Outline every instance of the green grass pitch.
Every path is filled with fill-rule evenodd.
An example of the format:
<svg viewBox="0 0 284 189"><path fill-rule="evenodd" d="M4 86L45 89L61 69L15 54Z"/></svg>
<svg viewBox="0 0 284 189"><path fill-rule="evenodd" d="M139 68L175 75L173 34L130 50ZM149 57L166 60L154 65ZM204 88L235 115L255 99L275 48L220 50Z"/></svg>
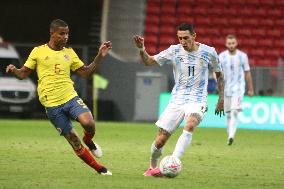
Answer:
<svg viewBox="0 0 284 189"><path fill-rule="evenodd" d="M117 123L97 122L97 129L96 140L101 146L105 155L99 161L106 165L113 173L113 177L106 177L99 175L78 158L64 138L59 136L57 132L48 121L10 120L0 120L0 189L43 189L47 188L54 189L133 189L206 189L232 189L236 188L247 189L255 188L260 189L264 188L279 189L284 188L284 132L275 131L239 130L234 146L226 146L226 133L225 129L196 128L193 137L193 142L182 158L183 169L180 175L174 179L160 178L151 178L142 176L143 171L148 167L149 162L150 146L156 133L155 124ZM167 144L163 156L171 153L182 130L180 128L172 137ZM82 128L75 122L75 129L82 135Z"/></svg>

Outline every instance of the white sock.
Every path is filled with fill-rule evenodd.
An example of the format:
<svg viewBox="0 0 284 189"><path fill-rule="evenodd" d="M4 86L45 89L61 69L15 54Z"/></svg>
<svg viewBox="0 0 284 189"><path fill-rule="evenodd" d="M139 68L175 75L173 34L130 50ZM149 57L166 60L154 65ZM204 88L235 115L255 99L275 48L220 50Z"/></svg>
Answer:
<svg viewBox="0 0 284 189"><path fill-rule="evenodd" d="M230 128L231 118L231 111L229 112L227 112L227 135L229 139L230 132L231 126Z"/></svg>
<svg viewBox="0 0 284 189"><path fill-rule="evenodd" d="M190 144L192 140L192 132L191 132L184 130L183 129L183 133L180 136L176 144L174 152L173 151L173 156L174 156L180 159L180 158L183 154L187 148Z"/></svg>
<svg viewBox="0 0 284 189"><path fill-rule="evenodd" d="M154 141L151 146L151 151L150 166L152 168L156 168L157 166L158 159L159 159L162 154L163 148L163 147L159 149L156 147L155 142L156 141Z"/></svg>
<svg viewBox="0 0 284 189"><path fill-rule="evenodd" d="M233 110L229 112L230 116L230 121L228 121L228 138L234 138L236 133L237 127L238 111L239 110Z"/></svg>

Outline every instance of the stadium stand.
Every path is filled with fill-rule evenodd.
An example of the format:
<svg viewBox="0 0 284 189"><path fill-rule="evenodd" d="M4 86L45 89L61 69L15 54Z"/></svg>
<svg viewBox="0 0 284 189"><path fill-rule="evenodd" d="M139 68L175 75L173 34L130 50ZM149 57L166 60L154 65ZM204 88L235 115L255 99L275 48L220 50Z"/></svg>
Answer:
<svg viewBox="0 0 284 189"><path fill-rule="evenodd" d="M280 40L280 36L284 34L284 20L282 19L284 15L284 1L280 0L237 0L233 1L225 0L148 0L145 13L144 32L146 40L146 46L150 54L154 54L166 48L171 44L177 41L175 33L175 27L182 22L190 22L196 24L197 37L197 41L199 41L215 47L218 52L224 50L224 39L227 34L234 34L238 37L240 48L248 53L252 66L277 66L277 60L284 55L281 50L284 46L284 40ZM149 32L149 30L154 30L154 32Z"/></svg>
<svg viewBox="0 0 284 189"><path fill-rule="evenodd" d="M133 42L132 38L134 34L140 34L141 36L144 27L143 22L148 25L153 27L145 27L144 32L146 38L151 40L144 45L150 46L151 52L153 52L157 50L155 46L156 39L159 32L159 25L161 17L160 16L161 12L160 3L150 3L149 1L148 7L145 7L144 1L124 0L122 4L120 1L105 1L103 5L104 13L102 17L101 41L112 41L112 49L110 54L117 59L124 62L128 62L137 61L138 58L137 53L137 49L133 47ZM144 16L145 13L152 16L145 19ZM141 10L146 10L144 12Z"/></svg>

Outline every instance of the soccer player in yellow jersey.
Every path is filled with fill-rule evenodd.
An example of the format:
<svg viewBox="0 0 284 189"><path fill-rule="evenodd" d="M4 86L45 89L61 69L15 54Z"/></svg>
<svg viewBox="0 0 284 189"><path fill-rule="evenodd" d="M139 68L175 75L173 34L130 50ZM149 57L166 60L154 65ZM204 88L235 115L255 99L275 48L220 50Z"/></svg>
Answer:
<svg viewBox="0 0 284 189"><path fill-rule="evenodd" d="M112 173L105 167L97 162L94 157L98 157L102 156L102 152L100 148L92 139L95 133L95 122L89 109L79 97L74 88L73 83L70 77L70 71L74 72L78 75L86 78L92 75L97 65L113 46L110 41L102 43L100 47L97 55L92 63L87 66L82 62L72 48L65 47L69 36L69 29L67 24L63 20L58 19L51 21L50 28L50 39L48 43L34 48L22 68L18 69L13 65L8 65L5 72L14 74L17 78L22 79L26 78L34 71L36 71L38 76L38 94L40 102L45 108L48 117L60 134L65 137L79 157L87 164L96 170L100 175L112 175ZM84 134L83 141L88 147L93 156L92 156L87 149L83 146L77 133L72 126L71 118L75 119L81 124L84 129Z"/></svg>

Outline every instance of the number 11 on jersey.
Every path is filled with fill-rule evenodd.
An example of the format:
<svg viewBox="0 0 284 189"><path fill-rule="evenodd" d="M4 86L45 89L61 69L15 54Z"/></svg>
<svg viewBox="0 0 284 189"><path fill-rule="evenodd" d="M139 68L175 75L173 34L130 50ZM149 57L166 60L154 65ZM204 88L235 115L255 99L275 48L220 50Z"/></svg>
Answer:
<svg viewBox="0 0 284 189"><path fill-rule="evenodd" d="M194 76L194 66L188 66L188 69L189 77L192 76Z"/></svg>

